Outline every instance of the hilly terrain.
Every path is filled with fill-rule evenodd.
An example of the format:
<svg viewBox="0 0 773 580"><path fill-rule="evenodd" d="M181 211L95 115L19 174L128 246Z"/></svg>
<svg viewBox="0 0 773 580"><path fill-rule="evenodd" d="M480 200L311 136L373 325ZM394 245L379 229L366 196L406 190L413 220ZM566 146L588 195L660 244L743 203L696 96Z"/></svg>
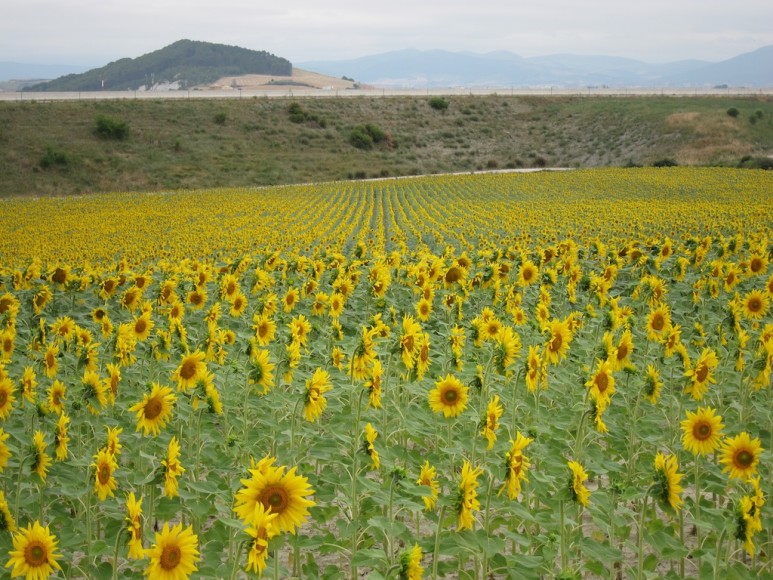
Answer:
<svg viewBox="0 0 773 580"><path fill-rule="evenodd" d="M164 48L133 59L125 58L80 74L71 74L46 82L26 87L30 91L83 91L148 89L160 86L183 89L214 82L221 77L259 74L291 76L292 64L287 60L263 51L256 51L233 46L188 40L180 40Z"/></svg>
<svg viewBox="0 0 773 580"><path fill-rule="evenodd" d="M311 61L296 64L303 68L334 76L346 75L364 83L388 87L537 87L580 87L599 86L622 87L709 87L722 86L773 87L773 45L717 63L695 60L653 64L633 59L600 55L560 54L525 58L508 51L500 51L484 54L462 53L439 50L402 50L340 61Z"/></svg>
<svg viewBox="0 0 773 580"><path fill-rule="evenodd" d="M531 97L494 95L447 97L342 97L294 99L288 97L170 100L161 99L31 102L0 101L0 196L80 194L103 191L153 191L173 189L271 185L379 177L535 167L586 167L643 165L769 165L773 149L773 97Z"/></svg>

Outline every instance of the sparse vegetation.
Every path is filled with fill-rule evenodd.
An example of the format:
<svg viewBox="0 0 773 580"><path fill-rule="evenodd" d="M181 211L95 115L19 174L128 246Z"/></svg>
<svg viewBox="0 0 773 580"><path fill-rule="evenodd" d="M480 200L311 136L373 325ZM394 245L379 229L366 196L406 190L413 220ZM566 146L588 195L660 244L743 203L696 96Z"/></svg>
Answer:
<svg viewBox="0 0 773 580"><path fill-rule="evenodd" d="M48 169L52 167L66 167L69 163L69 158L64 152L54 147L49 145L46 150L39 163L40 167L44 169Z"/></svg>
<svg viewBox="0 0 773 580"><path fill-rule="evenodd" d="M124 121L120 121L100 114L96 119L95 133L100 137L107 139L122 140L127 138L129 134L129 125Z"/></svg>
<svg viewBox="0 0 773 580"><path fill-rule="evenodd" d="M227 115L226 113L221 111L221 112L216 113L214 117L214 122L219 125L225 125L227 119Z"/></svg>

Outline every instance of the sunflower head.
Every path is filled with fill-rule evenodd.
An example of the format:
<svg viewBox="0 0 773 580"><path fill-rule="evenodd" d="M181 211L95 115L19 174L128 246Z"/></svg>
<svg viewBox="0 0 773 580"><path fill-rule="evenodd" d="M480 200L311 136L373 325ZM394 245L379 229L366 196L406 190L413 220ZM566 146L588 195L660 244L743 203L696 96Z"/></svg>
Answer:
<svg viewBox="0 0 773 580"><path fill-rule="evenodd" d="M57 552L57 538L51 534L48 527L43 527L36 521L19 530L13 537L13 549L9 553L10 559L6 564L6 568L12 568L11 577L22 576L29 578L47 578L61 568L57 560L62 557Z"/></svg>
<svg viewBox="0 0 773 580"><path fill-rule="evenodd" d="M683 444L686 449L697 455L705 455L715 451L719 448L723 428L722 417L716 414L716 410L710 407L701 407L694 413L687 410L686 419L681 422L683 433Z"/></svg>
<svg viewBox="0 0 773 580"><path fill-rule="evenodd" d="M748 479L753 477L756 473L759 462L760 456L763 451L759 437L752 439L747 432L743 432L735 437L728 438L722 443L720 462L724 465L723 472L729 473L729 478Z"/></svg>
<svg viewBox="0 0 773 580"><path fill-rule="evenodd" d="M445 418L456 417L464 411L467 405L469 388L465 386L455 377L449 374L437 382L434 389L429 392L429 404L434 413L443 413Z"/></svg>
<svg viewBox="0 0 773 580"><path fill-rule="evenodd" d="M155 543L152 548L145 551L150 560L144 574L153 578L187 578L194 572L198 570L196 563L199 559L198 544L198 539L191 526L184 528L181 522L170 529L168 521L163 527L161 531L155 534Z"/></svg>

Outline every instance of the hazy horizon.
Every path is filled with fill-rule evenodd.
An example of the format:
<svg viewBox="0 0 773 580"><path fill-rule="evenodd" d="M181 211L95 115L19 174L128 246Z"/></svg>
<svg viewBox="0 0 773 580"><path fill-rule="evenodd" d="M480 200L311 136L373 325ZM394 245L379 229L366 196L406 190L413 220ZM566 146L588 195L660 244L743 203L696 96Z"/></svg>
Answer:
<svg viewBox="0 0 773 580"><path fill-rule="evenodd" d="M481 3L430 0L420 3L396 0L388 5L364 5L344 0L334 0L324 3L300 0L286 6L241 0L226 0L216 5L198 0L137 0L131 3L98 3L88 0L74 0L64 3L47 0L32 0L6 7L0 26L0 61L24 63L96 67L121 58L135 58L185 38L267 51L294 62L326 60L344 60L409 48L479 53L506 51L526 57L565 53L624 57L654 64L684 60L722 61L773 43L773 3L756 0L739 0L730 6L717 0L623 3L613 0L589 0L581 4L568 0L550 0L519 7L506 0L485 0Z"/></svg>

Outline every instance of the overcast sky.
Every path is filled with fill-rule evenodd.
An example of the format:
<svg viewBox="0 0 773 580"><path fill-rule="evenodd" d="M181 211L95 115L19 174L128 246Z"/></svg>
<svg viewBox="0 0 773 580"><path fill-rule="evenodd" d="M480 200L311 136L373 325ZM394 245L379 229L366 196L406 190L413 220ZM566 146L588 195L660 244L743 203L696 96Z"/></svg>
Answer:
<svg viewBox="0 0 773 580"><path fill-rule="evenodd" d="M773 43L773 0L531 0L525 3L512 0L357 0L114 0L3 0L0 12L0 61L101 66L122 57L137 57L184 38L268 51L296 63L311 60L338 60L409 48L477 52L507 50L526 57L558 53L601 54L633 58L652 63L689 59L720 61Z"/></svg>

